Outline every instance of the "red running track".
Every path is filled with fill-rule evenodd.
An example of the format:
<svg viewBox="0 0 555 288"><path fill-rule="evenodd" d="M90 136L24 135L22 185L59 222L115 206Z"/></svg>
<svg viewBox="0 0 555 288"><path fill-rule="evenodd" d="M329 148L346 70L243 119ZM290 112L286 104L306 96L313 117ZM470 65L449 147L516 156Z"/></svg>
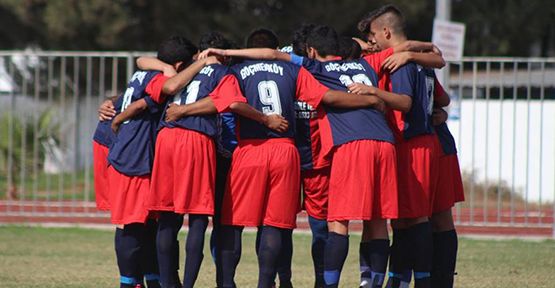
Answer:
<svg viewBox="0 0 555 288"><path fill-rule="evenodd" d="M496 235L503 236L528 237L553 237L554 218L552 209L529 211L522 209L511 210L504 207L499 214L497 209L490 209L486 212L482 209L459 208L453 210L458 232L460 234ZM64 201L60 202L32 201L0 201L0 223L43 223L76 224L110 224L108 212L97 211L93 202L78 202ZM303 211L299 215L297 223L299 229L309 229L306 215ZM351 226L351 231L360 231L362 227L360 222L354 222Z"/></svg>

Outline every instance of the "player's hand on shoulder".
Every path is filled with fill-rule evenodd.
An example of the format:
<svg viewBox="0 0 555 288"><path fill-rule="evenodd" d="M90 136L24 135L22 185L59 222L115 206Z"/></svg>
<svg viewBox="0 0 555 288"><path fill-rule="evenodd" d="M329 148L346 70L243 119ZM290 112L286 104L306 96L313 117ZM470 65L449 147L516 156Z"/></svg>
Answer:
<svg viewBox="0 0 555 288"><path fill-rule="evenodd" d="M434 108L433 110L432 117L432 121L434 126L440 125L441 124L447 121L448 117L448 113L444 110L441 108Z"/></svg>
<svg viewBox="0 0 555 288"><path fill-rule="evenodd" d="M104 121L111 120L116 114L115 108L113 103L112 100L105 100L99 107L98 112L100 121Z"/></svg>
<svg viewBox="0 0 555 288"><path fill-rule="evenodd" d="M375 87L367 85L360 83L353 83L347 87L349 92L356 94L361 94L374 95L375 93Z"/></svg>
<svg viewBox="0 0 555 288"><path fill-rule="evenodd" d="M404 52L400 52L393 54L384 60L382 64L382 68L389 71L391 73L395 72L398 69L402 66L406 64L410 61L410 53L412 52L405 51Z"/></svg>
<svg viewBox="0 0 555 288"><path fill-rule="evenodd" d="M264 122L264 125L271 129L281 133L286 132L288 129L288 122L283 116L276 114L275 114L266 115Z"/></svg>

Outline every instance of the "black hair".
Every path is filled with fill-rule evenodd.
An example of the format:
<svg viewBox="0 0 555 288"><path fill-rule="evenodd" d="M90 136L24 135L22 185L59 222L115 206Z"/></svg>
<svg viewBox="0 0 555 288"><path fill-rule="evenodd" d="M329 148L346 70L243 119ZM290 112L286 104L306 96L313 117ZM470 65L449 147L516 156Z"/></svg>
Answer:
<svg viewBox="0 0 555 288"><path fill-rule="evenodd" d="M319 55L323 57L330 55L337 55L338 51L338 38L337 33L334 28L326 25L320 25L315 27L311 31L308 36L306 42L307 47L311 47L317 50Z"/></svg>
<svg viewBox="0 0 555 288"><path fill-rule="evenodd" d="M176 36L172 36L161 43L158 48L157 54L157 58L162 61L169 64L173 65L179 62L183 62L182 68L188 66L192 61L194 55L198 52L198 48L190 41L184 37Z"/></svg>
<svg viewBox="0 0 555 288"><path fill-rule="evenodd" d="M339 56L344 60L351 60L360 58L362 50L359 44L354 40L350 37L349 37L344 36L339 39L339 43L338 56Z"/></svg>
<svg viewBox="0 0 555 288"><path fill-rule="evenodd" d="M279 40L276 34L271 30L264 28L260 28L251 32L247 38L246 43L246 48L269 48L276 49L279 45Z"/></svg>
<svg viewBox="0 0 555 288"><path fill-rule="evenodd" d="M292 37L292 43L293 53L300 56L307 56L307 51L306 53L307 48L306 41L310 32L317 26L314 24L309 24L303 23L301 27L294 31Z"/></svg>
<svg viewBox="0 0 555 288"><path fill-rule="evenodd" d="M358 28L364 33L365 30L367 35L370 29L370 24L379 18L382 25L387 25L392 31L394 33L405 35L405 25L404 18L402 12L395 6L390 4L381 7L367 14L365 18L359 22ZM362 31L360 26L363 26L366 21L366 25Z"/></svg>
<svg viewBox="0 0 555 288"><path fill-rule="evenodd" d="M201 36L199 43L199 47L200 51L210 48L228 49L231 48L231 44L229 40L222 35L221 33L213 31L205 34Z"/></svg>

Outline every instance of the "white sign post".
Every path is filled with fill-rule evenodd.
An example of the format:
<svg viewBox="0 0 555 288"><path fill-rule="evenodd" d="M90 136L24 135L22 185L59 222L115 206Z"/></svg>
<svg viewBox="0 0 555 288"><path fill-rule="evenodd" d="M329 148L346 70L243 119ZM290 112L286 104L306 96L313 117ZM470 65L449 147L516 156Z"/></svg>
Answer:
<svg viewBox="0 0 555 288"><path fill-rule="evenodd" d="M444 59L448 61L457 61L462 59L464 48L465 24L453 22L436 18L434 21L432 41L442 52ZM450 93L449 88L449 65L446 65L437 75L439 81L446 89L452 98L451 104L449 108L449 120L459 120L460 114L460 100L463 95L457 95L454 93Z"/></svg>
<svg viewBox="0 0 555 288"><path fill-rule="evenodd" d="M450 61L456 61L461 59L463 55L464 45L465 28L465 24L442 20L436 18L434 21L432 42L442 51L444 59Z"/></svg>

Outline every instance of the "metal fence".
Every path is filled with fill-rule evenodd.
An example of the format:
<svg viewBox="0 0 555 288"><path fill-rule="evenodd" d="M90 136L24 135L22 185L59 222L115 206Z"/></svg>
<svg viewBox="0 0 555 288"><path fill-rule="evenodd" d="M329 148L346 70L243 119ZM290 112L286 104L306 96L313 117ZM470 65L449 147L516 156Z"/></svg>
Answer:
<svg viewBox="0 0 555 288"><path fill-rule="evenodd" d="M107 97L120 94L135 68L135 57L152 53L126 52L62 52L0 51L0 222L49 221L64 222L107 223L107 213L96 211L94 204L92 165L92 137L97 121L96 108ZM458 144L461 167L464 172L466 202L456 205L455 216L459 227L474 231L536 234L555 237L553 225L555 185L555 58L465 58L461 61L448 63L449 74L445 81L453 100L449 108L450 117L449 124Z"/></svg>

